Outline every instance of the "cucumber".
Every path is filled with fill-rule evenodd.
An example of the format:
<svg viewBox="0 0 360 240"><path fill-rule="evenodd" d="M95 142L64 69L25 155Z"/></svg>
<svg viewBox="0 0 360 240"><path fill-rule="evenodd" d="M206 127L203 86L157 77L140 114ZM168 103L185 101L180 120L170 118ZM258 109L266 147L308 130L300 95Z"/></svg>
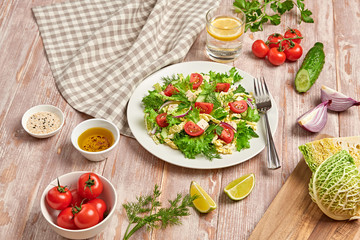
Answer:
<svg viewBox="0 0 360 240"><path fill-rule="evenodd" d="M302 64L296 75L295 80L295 86L297 91L300 92L304 92L308 91L318 78L321 71L322 71L324 63L325 63L325 54L323 50L323 44L319 42L316 42L314 46L310 49L306 55Z"/></svg>

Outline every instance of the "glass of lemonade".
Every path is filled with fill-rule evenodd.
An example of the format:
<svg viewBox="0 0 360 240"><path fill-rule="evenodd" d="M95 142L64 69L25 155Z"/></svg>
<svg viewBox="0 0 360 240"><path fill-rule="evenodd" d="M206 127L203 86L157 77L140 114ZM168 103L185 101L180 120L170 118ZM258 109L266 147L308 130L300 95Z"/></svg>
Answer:
<svg viewBox="0 0 360 240"><path fill-rule="evenodd" d="M235 60L240 54L242 47L243 38L246 20L245 15L241 10L235 10L234 6L229 5L216 7L209 10L206 15L206 28L207 32L206 43L206 52L210 59L219 62L230 62Z"/></svg>

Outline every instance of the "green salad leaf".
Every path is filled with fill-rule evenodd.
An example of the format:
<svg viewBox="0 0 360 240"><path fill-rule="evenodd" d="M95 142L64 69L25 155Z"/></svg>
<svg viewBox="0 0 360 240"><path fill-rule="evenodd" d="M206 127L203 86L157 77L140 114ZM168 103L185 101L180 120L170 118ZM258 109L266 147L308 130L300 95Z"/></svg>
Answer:
<svg viewBox="0 0 360 240"><path fill-rule="evenodd" d="M256 138L259 137L254 130L250 127L246 125L246 122L242 121L237 125L237 132L235 133L236 143L236 147L237 151L239 151L245 148L250 148L250 144L249 140L254 137Z"/></svg>

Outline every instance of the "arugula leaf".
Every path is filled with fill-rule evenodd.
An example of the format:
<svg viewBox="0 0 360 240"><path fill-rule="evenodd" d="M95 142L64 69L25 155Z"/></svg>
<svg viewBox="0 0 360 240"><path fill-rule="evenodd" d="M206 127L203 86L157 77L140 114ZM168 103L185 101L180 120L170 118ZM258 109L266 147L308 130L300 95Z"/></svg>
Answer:
<svg viewBox="0 0 360 240"><path fill-rule="evenodd" d="M252 128L246 125L246 122L242 121L237 125L237 132L235 133L236 141L236 147L237 151L239 151L245 148L250 148L250 144L249 140L254 137L256 138L259 137L254 131Z"/></svg>

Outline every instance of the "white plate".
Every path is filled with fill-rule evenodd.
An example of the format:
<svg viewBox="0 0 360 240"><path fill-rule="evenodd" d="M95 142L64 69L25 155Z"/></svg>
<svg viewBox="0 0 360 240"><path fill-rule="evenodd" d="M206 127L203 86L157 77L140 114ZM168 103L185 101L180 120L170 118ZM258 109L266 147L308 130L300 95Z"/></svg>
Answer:
<svg viewBox="0 0 360 240"><path fill-rule="evenodd" d="M221 155L222 159L214 159L211 161L202 156L197 156L196 159L186 159L181 151L173 149L166 145L162 144L157 145L147 133L144 123L144 109L141 102L143 97L147 95L149 90L153 90L154 83L162 83L161 77L171 76L175 74L181 73L185 76L195 72L209 73L209 71L222 72L227 72L233 67L228 65L218 63L201 61L195 62L185 62L169 66L158 71L148 77L142 82L138 86L129 100L127 112L127 117L130 128L133 134L137 140L144 148L157 157L172 164L184 167L198 169L214 169L227 167L235 165L245 161L253 157L263 150L265 146L265 130L264 123L261 119L258 123L257 132L260 138L254 138L250 140L250 148L238 152L236 151L229 155ZM268 112L269 123L274 134L278 123L278 110L273 98L271 96L272 102L272 107ZM253 77L244 71L238 70L239 74L244 78L239 83L249 92L253 92Z"/></svg>

